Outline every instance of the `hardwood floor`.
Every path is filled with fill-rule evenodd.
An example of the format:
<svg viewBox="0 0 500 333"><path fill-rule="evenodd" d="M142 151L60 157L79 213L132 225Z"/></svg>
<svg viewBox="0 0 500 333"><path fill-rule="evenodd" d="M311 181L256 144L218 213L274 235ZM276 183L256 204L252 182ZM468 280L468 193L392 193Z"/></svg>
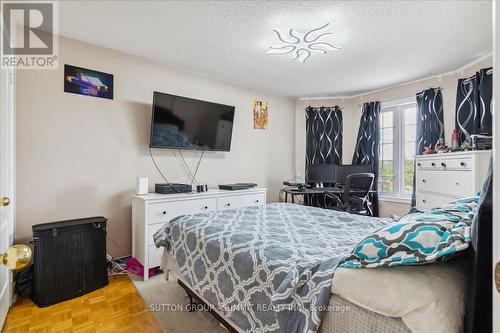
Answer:
<svg viewBox="0 0 500 333"><path fill-rule="evenodd" d="M122 333L126 332L135 333L143 332L152 333L162 333L163 331L130 280L127 276L110 277L110 282L108 286L74 299L43 308L39 308L29 299L19 299L9 311L2 333L22 333L29 332L38 333L69 332L80 333L94 332L98 333L111 332Z"/></svg>

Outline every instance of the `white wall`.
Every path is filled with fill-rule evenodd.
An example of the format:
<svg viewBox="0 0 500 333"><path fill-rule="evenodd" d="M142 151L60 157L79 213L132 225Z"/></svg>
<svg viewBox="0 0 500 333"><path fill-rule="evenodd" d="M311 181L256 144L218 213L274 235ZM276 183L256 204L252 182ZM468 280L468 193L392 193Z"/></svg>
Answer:
<svg viewBox="0 0 500 333"><path fill-rule="evenodd" d="M295 106L295 172L303 175L305 166L305 107L309 105L314 106L329 106L338 105L342 107L343 121L343 163L347 164L351 163L355 148L361 114L361 105L365 102L378 101L387 102L412 97L417 93L423 90L433 87L442 87L445 139L447 144L451 142L451 132L455 125L455 111L457 83L459 78L467 77L473 75L478 69L492 66L492 59L491 57L464 69L462 74L457 74L445 75L440 78L433 78L405 85L395 86L375 93L367 94L361 97L347 98L341 99L337 98L329 99L297 100ZM381 216L386 216L390 214L396 214L409 210L410 204L392 203L380 202L380 209Z"/></svg>
<svg viewBox="0 0 500 333"><path fill-rule="evenodd" d="M206 152L199 170L198 180L213 187L221 183L238 182L254 182L267 187L269 201L277 201L281 182L293 176L294 99L266 94L202 76L153 63L141 58L61 37L60 44L59 70L17 71L17 215L16 238L22 242L31 239L33 224L71 218L99 215L109 218L108 231L108 251L115 256L131 254L131 211L130 196L134 190L136 176L149 176L151 190L154 182L163 182L151 162L148 150L152 95L154 90L236 106L231 153ZM69 64L114 74L114 101L63 92L63 64ZM187 178L176 152L169 150L156 150L157 160L170 182L186 182ZM253 130L252 104L255 99L269 102L270 117L269 128L265 130ZM195 164L194 153L187 151L185 155L189 164Z"/></svg>

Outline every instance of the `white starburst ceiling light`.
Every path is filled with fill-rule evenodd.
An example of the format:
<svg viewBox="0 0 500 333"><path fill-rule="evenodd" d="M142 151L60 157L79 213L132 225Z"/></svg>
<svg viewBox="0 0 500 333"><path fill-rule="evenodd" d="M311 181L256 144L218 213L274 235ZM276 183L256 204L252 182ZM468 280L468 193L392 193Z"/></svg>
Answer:
<svg viewBox="0 0 500 333"><path fill-rule="evenodd" d="M270 48L267 52L267 55L290 55L293 59L303 63L311 56L313 52L317 52L327 54L329 50L333 51L342 49L343 48L324 40L324 37L333 33L329 32L321 32L330 25L330 23L326 23L325 25L311 30L305 30L305 31L290 29L287 33L281 32L277 29L273 29L281 43L276 45L270 46Z"/></svg>

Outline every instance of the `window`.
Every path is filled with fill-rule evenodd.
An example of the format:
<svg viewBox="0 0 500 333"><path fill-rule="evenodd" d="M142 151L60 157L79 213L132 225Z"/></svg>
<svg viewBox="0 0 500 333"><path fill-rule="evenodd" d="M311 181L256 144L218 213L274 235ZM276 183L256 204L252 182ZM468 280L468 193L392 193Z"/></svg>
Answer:
<svg viewBox="0 0 500 333"><path fill-rule="evenodd" d="M378 189L381 194L389 196L409 197L412 191L415 153L416 127L416 103L415 98L391 103L383 103L381 107L381 120L380 118L381 139L379 157L379 168Z"/></svg>

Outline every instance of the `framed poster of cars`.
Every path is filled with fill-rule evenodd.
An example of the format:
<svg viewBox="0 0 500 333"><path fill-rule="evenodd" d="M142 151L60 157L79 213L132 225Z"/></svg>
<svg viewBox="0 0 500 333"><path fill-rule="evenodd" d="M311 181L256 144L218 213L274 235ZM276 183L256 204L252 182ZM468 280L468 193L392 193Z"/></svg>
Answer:
<svg viewBox="0 0 500 333"><path fill-rule="evenodd" d="M109 99L113 99L113 75L97 71L65 64L64 69L64 90L65 92L103 98Z"/></svg>

